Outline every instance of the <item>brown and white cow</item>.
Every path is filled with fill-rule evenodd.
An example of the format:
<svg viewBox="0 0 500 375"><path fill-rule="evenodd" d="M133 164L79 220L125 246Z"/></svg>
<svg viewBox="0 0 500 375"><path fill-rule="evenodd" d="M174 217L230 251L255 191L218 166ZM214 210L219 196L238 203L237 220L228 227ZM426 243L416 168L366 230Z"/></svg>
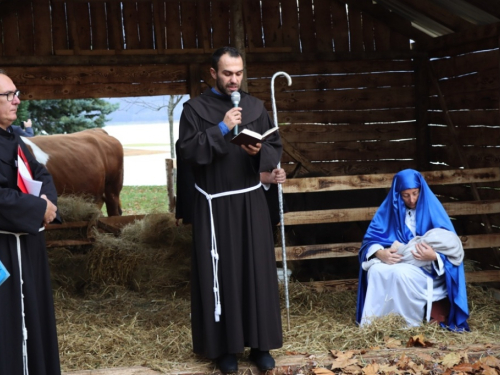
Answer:
<svg viewBox="0 0 500 375"><path fill-rule="evenodd" d="M92 196L100 208L105 202L108 216L116 216L122 213L119 196L123 185L124 161L123 147L121 143L102 129L90 129L74 133L32 137L23 139L39 162L44 165L52 175L58 195L70 194Z"/></svg>

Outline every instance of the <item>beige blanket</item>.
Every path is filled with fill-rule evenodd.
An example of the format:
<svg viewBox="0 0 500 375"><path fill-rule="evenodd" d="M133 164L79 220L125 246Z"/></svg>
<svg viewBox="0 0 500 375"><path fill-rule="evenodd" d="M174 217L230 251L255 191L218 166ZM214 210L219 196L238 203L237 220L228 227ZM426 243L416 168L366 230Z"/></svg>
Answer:
<svg viewBox="0 0 500 375"><path fill-rule="evenodd" d="M445 255L452 264L456 266L460 265L463 261L464 255L463 247L460 239L454 232L439 228L428 230L423 236L416 236L407 244L402 244L397 241L394 242L391 247L397 248L397 253L403 256L400 262L414 265L418 267L422 267L429 266L433 261L421 261L414 258L412 251L415 251L415 244L423 242L429 245L437 252ZM368 261L362 262L362 268L366 271L374 264L381 262L377 257Z"/></svg>

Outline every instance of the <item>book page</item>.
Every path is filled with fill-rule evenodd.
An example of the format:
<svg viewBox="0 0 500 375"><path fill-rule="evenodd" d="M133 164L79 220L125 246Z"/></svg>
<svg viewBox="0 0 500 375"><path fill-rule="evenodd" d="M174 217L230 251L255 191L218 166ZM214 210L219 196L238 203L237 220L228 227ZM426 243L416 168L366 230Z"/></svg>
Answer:
<svg viewBox="0 0 500 375"><path fill-rule="evenodd" d="M268 136L270 134L280 129L278 127L274 127L270 129L265 132L262 136L264 138Z"/></svg>
<svg viewBox="0 0 500 375"><path fill-rule="evenodd" d="M247 129L243 129L242 132L257 139L261 139L262 137L263 136L254 131Z"/></svg>

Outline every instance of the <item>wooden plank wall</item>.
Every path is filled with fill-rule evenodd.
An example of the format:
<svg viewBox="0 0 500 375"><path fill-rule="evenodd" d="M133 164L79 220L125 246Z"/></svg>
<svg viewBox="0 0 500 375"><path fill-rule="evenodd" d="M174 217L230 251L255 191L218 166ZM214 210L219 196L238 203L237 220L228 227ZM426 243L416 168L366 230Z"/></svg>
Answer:
<svg viewBox="0 0 500 375"><path fill-rule="evenodd" d="M0 21L1 25L0 56L100 55L121 54L135 54L196 53L205 52L233 43L231 0L155 0L129 1L107 0L72 1L62 0L0 1ZM326 0L319 2L288 0L249 0L244 2L243 15L248 52L294 52L298 53L409 50L410 41L369 16L354 8L348 13L345 3L335 0Z"/></svg>
<svg viewBox="0 0 500 375"><path fill-rule="evenodd" d="M318 233L314 225L327 224L329 233L320 237L330 243L314 238L314 243L293 242L297 240L307 241L310 237L306 235L301 237L287 236L286 251L288 259L300 278L301 267L308 267L304 262L294 266L294 261L322 259L322 263L313 263L315 267L323 269L325 280L356 277L359 269L357 257L364 233L360 231L345 233L341 236L334 231L339 223L357 223L362 227L367 226L378 208L381 202L371 202L365 199L361 202L372 206L360 206L360 201L352 199L345 202L337 201L334 208L325 206L332 203L332 193L367 191L371 189L388 189L391 185L394 174L373 174L369 175L339 176L295 179L289 180L283 187L286 200L292 198L297 194L303 196L309 194L321 195L319 207L313 210L290 211L284 214L284 220L287 233L298 226L307 227L309 232ZM489 271L467 274L467 282L482 282L487 281L500 282L500 273L498 269L498 257L491 256L491 252L497 252L500 245L500 230L496 227L492 233L485 233L484 228L480 232L473 227L457 225L457 221L468 214L478 218L481 214L498 214L500 210L500 201L498 190L496 196L485 202L469 201L449 201L439 198L451 219L464 246L466 260L486 259L481 265L483 270L498 270L493 273ZM468 189L472 184L491 185L500 181L500 168L488 168L426 171L421 172L433 191L437 190L439 186L455 187ZM282 261L282 246L275 248L277 261ZM355 283L355 280L345 280L337 285L340 286ZM339 237L344 237L341 243ZM342 229L349 228L344 225Z"/></svg>
<svg viewBox="0 0 500 375"><path fill-rule="evenodd" d="M279 77L275 78L275 99L281 135L294 149L314 165L314 171L302 167L299 175L306 173L329 175L388 173L415 166L415 139L416 135L414 75L411 60L366 60L362 61L319 62L314 65L297 63L271 64L248 67L249 76L257 78L249 79L249 92L265 101L267 108L271 110L270 84L272 75L279 71L284 71L292 77L292 85L288 87L286 78ZM283 165L290 174L296 167L297 163L291 155L285 154L282 159Z"/></svg>
<svg viewBox="0 0 500 375"><path fill-rule="evenodd" d="M193 49L211 49L231 42L230 0L162 0L121 1L117 0L93 0L72 2L63 0L24 0L15 2L0 1L0 19L3 26L0 41L0 56L50 55L55 53L68 54L88 52L107 54L123 50L132 54L165 53L177 50L187 52ZM355 52L409 50L409 40L356 8L363 2L355 3L348 10L344 1L328 0L315 3L311 0L300 1L298 5L295 0L268 0L261 2L257 0L244 1L245 29L247 33L248 46L251 51L266 47L266 52L278 49L303 53L324 52ZM488 45L484 39L479 45L475 42L486 32L480 35L472 33L476 47L484 48ZM399 27L405 29L404 21L398 21ZM408 21L406 26L411 27Z"/></svg>
<svg viewBox="0 0 500 375"><path fill-rule="evenodd" d="M498 32L476 43L468 41L462 44L453 44L447 48L441 48L430 55L431 77L436 83L430 85L429 106L429 129L431 168L436 169L458 168L466 166L470 168L499 166L500 159L500 59ZM437 187L436 191L444 201L459 201L470 200L473 195L471 186L457 186L452 188ZM483 217L462 217L457 222L458 226L466 227L470 233L484 233L486 229ZM497 199L500 189L500 182L485 184L476 184L480 200ZM500 214L488 215L488 219L493 231L498 231L500 227Z"/></svg>
<svg viewBox="0 0 500 375"><path fill-rule="evenodd" d="M140 66L130 65L102 66L74 66L64 69L58 66L48 67L44 66L27 69L23 67L12 67L5 69L21 91L23 100L40 99L66 99L89 98L127 97L144 96L167 95L186 95L186 85L185 78L188 73L188 66L184 64L170 65L149 64Z"/></svg>

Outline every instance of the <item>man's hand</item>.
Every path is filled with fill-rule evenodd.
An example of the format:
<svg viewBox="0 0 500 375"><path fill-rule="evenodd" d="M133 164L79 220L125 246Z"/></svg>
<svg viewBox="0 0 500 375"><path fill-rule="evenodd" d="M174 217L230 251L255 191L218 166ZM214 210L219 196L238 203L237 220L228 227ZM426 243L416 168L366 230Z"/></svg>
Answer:
<svg viewBox="0 0 500 375"><path fill-rule="evenodd" d="M27 119L29 120L23 122L25 127L26 128L30 128L32 127L32 123L31 119Z"/></svg>
<svg viewBox="0 0 500 375"><path fill-rule="evenodd" d="M46 200L47 204L45 213L44 218L44 225L46 225L52 222L56 217L57 207L49 200L45 194L42 194L41 197L42 199Z"/></svg>
<svg viewBox="0 0 500 375"><path fill-rule="evenodd" d="M272 183L276 183L275 184L279 183L283 184L286 180L286 174L284 169L282 168L275 168L271 173Z"/></svg>
<svg viewBox="0 0 500 375"><path fill-rule="evenodd" d="M272 172L261 172L260 178L262 183L265 184L273 184L284 183L286 180L286 174L284 169L282 168L277 168L272 170Z"/></svg>
<svg viewBox="0 0 500 375"><path fill-rule="evenodd" d="M255 156L260 150L262 146L262 144L261 143L257 143L255 146L249 145L241 145L242 148L251 156Z"/></svg>
<svg viewBox="0 0 500 375"><path fill-rule="evenodd" d="M225 116L223 120L224 124L228 127L229 130L231 130L237 125L241 124L241 119L242 117L241 112L242 108L240 107L235 107L226 112Z"/></svg>
<svg viewBox="0 0 500 375"><path fill-rule="evenodd" d="M386 248L388 249L384 249L378 250L374 255L384 263L389 264L395 264L400 262L402 257L402 255L398 254L396 248Z"/></svg>
<svg viewBox="0 0 500 375"><path fill-rule="evenodd" d="M437 258L437 254L431 246L423 242L415 244L415 251L411 251L415 259L421 261L435 261Z"/></svg>

